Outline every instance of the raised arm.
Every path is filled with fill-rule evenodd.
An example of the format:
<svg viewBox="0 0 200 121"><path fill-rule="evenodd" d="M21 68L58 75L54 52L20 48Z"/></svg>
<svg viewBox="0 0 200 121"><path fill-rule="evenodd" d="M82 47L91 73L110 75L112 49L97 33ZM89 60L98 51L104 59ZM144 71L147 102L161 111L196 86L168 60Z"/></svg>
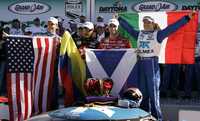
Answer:
<svg viewBox="0 0 200 121"><path fill-rule="evenodd" d="M181 27L183 26L190 21L191 17L188 15L187 15L183 17L174 23L166 27L165 29L158 31L157 38L158 42L162 43L160 42L164 41L162 40L171 34L176 31Z"/></svg>
<svg viewBox="0 0 200 121"><path fill-rule="evenodd" d="M128 22L123 19L124 18L119 17L118 19L121 27L122 27L130 34L137 40L139 33L139 31L135 30Z"/></svg>

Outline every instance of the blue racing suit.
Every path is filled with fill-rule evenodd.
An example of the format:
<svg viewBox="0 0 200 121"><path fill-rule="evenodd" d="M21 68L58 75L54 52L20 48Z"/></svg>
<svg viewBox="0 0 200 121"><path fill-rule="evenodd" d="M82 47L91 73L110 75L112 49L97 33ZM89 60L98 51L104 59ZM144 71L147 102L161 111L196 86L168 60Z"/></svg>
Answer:
<svg viewBox="0 0 200 121"><path fill-rule="evenodd" d="M154 31L138 31L134 29L131 25L129 25L127 21L120 17L118 18L121 26L130 34L139 41L137 47L139 51L138 56L138 62L137 60L138 68L138 87L141 91L144 97L141 106L141 108L149 112L156 118L160 121L162 121L162 115L160 105L159 87L160 85L160 71L158 61L158 57L157 55L152 53L147 53L150 51L145 51L148 52L144 54L142 53L145 46L141 47L142 41L141 37L141 33L146 36L145 34L147 34L146 43L151 43L148 45L153 53L154 49L151 45L154 45L149 41L154 41L153 43L157 42L160 43L168 36L172 33L174 32L184 25L190 20L189 16L185 16L173 24L169 25L169 26L162 30ZM152 38L147 38L150 37Z"/></svg>

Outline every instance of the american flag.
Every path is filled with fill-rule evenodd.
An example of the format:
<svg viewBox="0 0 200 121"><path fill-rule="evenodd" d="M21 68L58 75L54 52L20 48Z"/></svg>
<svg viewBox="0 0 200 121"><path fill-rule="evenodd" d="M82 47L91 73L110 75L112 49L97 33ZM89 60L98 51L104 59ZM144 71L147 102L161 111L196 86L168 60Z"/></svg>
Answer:
<svg viewBox="0 0 200 121"><path fill-rule="evenodd" d="M59 43L59 39L58 37L40 36L36 36L34 37L33 38L33 44L35 56L34 62L33 83L34 83L32 88L33 88L32 92L34 95L34 113L37 114L51 110L52 101L55 100L52 94L53 93L52 90L55 73L54 72L56 66L57 50Z"/></svg>
<svg viewBox="0 0 200 121"><path fill-rule="evenodd" d="M7 49L7 71L6 78L8 85L8 97L9 103L10 121L14 121L12 120L19 121L24 120L30 117L32 109L32 97L31 90L33 69L34 61L34 54L32 42L32 38L28 37L24 37L10 36L11 37L6 37Z"/></svg>
<svg viewBox="0 0 200 121"><path fill-rule="evenodd" d="M10 36L5 38L7 43L7 52L8 62L7 60L8 66L7 76L8 88L9 108L10 116L10 120L13 121L13 120L18 121L24 120L30 117L34 110L34 114L38 114L42 112L45 112L51 109L50 105L51 105L53 99L52 94L52 88L54 76L54 70L58 44L59 44L59 39L55 37L43 36L28 37L24 36Z"/></svg>

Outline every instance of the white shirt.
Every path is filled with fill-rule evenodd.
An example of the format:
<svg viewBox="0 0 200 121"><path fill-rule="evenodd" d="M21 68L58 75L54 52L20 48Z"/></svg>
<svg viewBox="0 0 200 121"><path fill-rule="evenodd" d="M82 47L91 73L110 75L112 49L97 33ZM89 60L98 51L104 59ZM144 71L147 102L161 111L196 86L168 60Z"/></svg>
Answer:
<svg viewBox="0 0 200 121"><path fill-rule="evenodd" d="M33 33L31 34L40 33L45 33L46 31L47 30L43 27L39 26L40 27L36 26L30 26L32 27L27 27L25 31L29 31Z"/></svg>
<svg viewBox="0 0 200 121"><path fill-rule="evenodd" d="M97 34L97 41L101 42L100 41L104 38L105 38L105 33L100 34L102 35Z"/></svg>
<svg viewBox="0 0 200 121"><path fill-rule="evenodd" d="M10 30L10 34L13 35L23 35L23 33L21 29L22 28L17 29L15 28L11 28Z"/></svg>

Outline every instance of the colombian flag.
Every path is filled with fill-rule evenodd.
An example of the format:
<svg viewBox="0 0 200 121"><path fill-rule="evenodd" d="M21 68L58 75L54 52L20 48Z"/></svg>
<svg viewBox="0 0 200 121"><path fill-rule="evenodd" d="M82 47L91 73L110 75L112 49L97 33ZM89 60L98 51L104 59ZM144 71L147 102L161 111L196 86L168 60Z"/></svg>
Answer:
<svg viewBox="0 0 200 121"><path fill-rule="evenodd" d="M74 102L75 98L74 94L75 90L76 87L80 93L84 94L83 85L83 83L86 77L86 72L85 63L82 59L76 46L73 39L68 31L65 31L62 37L61 42L60 52L59 63L59 79L63 85L63 86L65 90L65 104L66 106L71 104Z"/></svg>

